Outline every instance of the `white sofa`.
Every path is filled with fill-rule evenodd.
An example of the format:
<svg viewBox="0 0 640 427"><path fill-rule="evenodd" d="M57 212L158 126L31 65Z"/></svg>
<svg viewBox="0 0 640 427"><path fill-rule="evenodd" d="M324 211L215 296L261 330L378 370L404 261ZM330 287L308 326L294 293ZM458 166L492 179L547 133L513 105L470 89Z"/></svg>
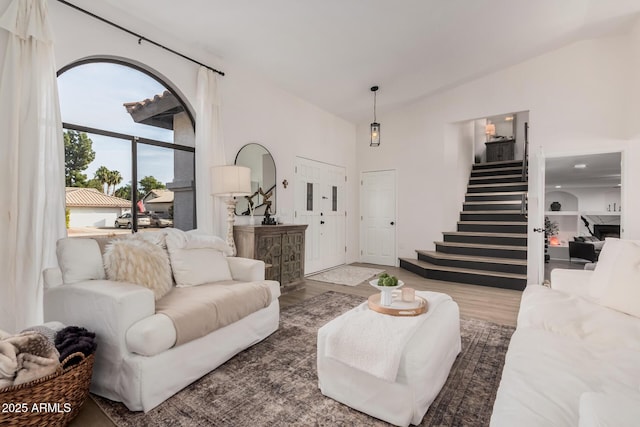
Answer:
<svg viewBox="0 0 640 427"><path fill-rule="evenodd" d="M279 321L279 282L265 281L271 293L271 301L268 306L200 338L175 346L176 333L172 320L162 314L156 314L154 292L140 285L95 278L102 276L89 272L87 280L78 280L77 274L72 283L64 283L63 276L70 277L69 266L83 270L99 270L102 256L99 251L76 251L71 254L61 254L59 249L58 258L63 270L53 269L45 271L44 320L56 320L68 325L82 326L96 333L98 342L91 391L109 399L122 402L132 411L148 411L200 377L214 369L241 351L259 342L278 329ZM225 257L234 281L248 282L264 280L264 262L255 260ZM200 269L210 268L210 264L202 263ZM63 267L61 257L67 265Z"/></svg>
<svg viewBox="0 0 640 427"><path fill-rule="evenodd" d="M550 288L538 285L529 285L523 293L516 330L510 342L491 420L491 426L612 426L639 425L640 421L640 317L637 312L640 305L640 244L629 254L628 245L624 252L606 254L607 242L595 271L573 270L552 270ZM626 300L622 291L627 293Z"/></svg>

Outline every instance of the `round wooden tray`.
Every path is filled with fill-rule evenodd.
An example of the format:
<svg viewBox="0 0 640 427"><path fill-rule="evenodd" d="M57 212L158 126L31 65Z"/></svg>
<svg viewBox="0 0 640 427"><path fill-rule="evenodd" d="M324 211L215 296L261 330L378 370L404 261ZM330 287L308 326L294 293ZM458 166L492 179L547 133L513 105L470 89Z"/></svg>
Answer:
<svg viewBox="0 0 640 427"><path fill-rule="evenodd" d="M395 316L416 316L426 312L428 309L428 304L427 300L419 296L415 296L415 300L411 302L402 301L399 294L394 294L391 306L384 306L380 305L380 300L381 298L380 293L376 293L368 298L368 307L370 309L383 314Z"/></svg>

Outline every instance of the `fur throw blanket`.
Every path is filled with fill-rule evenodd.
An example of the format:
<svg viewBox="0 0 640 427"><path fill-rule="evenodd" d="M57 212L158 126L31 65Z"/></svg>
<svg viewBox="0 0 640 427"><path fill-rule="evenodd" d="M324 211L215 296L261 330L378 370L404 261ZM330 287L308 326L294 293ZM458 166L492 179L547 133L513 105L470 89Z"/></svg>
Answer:
<svg viewBox="0 0 640 427"><path fill-rule="evenodd" d="M97 345L95 338L95 333L91 332L84 328L75 326L69 326L59 331L55 337L55 345L60 354L60 362L64 361L69 356L74 353L79 352L83 353L85 357L89 356L95 352ZM80 357L74 357L68 361L63 368L65 368L77 364L84 359Z"/></svg>
<svg viewBox="0 0 640 427"><path fill-rule="evenodd" d="M48 375L55 373L60 365L59 358L59 353L55 346L42 334L32 331L27 331L16 335L9 335L5 333L0 333L0 389L10 386L23 384Z"/></svg>

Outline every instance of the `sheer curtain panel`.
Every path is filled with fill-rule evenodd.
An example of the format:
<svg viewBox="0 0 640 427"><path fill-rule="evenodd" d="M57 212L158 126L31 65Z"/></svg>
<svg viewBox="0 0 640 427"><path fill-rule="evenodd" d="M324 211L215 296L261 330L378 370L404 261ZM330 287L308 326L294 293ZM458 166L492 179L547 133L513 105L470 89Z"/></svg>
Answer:
<svg viewBox="0 0 640 427"><path fill-rule="evenodd" d="M0 228L0 328L13 333L42 321L43 269L57 265L55 250L57 240L66 235L65 225L64 150L52 37L49 25L46 0L13 0L0 18L0 31L5 31L7 42L1 64L0 87L0 214L2 221Z"/></svg>
<svg viewBox="0 0 640 427"><path fill-rule="evenodd" d="M224 203L211 195L211 167L219 165L224 165L226 161L223 142L220 113L220 104L217 75L212 71L204 67L200 67L197 79L196 130L195 136L196 156L196 184L197 229L223 237L226 233L226 209Z"/></svg>

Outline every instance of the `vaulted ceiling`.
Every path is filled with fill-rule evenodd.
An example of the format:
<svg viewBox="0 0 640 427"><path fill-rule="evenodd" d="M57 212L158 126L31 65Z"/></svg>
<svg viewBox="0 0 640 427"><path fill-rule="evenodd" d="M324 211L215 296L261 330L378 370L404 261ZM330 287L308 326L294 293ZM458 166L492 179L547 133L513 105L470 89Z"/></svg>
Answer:
<svg viewBox="0 0 640 427"><path fill-rule="evenodd" d="M640 11L639 0L373 0L138 0L134 1L120 0L69 0L75 4L103 16L150 38L156 37L169 46L208 61L230 62L260 73L280 87L326 110L353 122L368 121L372 113L372 95L369 89L374 84L379 85L378 99L379 113L579 40L627 31Z"/></svg>

